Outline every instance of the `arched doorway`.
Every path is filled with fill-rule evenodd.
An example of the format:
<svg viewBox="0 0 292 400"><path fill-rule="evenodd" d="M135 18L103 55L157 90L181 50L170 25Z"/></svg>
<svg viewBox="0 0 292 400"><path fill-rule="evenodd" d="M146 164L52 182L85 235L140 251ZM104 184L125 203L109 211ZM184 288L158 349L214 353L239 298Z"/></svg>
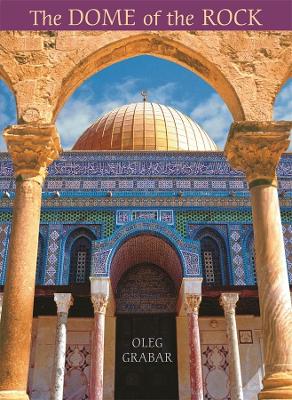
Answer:
<svg viewBox="0 0 292 400"><path fill-rule="evenodd" d="M149 234L143 234L130 239L122 245L113 258L111 271L113 288L115 292L116 304L116 348L115 383L115 400L178 400L178 393L177 347L176 332L176 308L178 292L182 277L182 270L179 257L176 252L167 242L160 238Z"/></svg>

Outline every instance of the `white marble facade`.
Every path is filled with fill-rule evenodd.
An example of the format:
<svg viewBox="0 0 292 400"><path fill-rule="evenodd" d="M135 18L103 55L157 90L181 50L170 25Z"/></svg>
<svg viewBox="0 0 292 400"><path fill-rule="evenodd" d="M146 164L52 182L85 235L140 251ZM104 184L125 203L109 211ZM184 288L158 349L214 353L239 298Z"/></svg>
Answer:
<svg viewBox="0 0 292 400"><path fill-rule="evenodd" d="M217 318L203 317L199 319L201 341L204 396L205 400L230 400L228 350L225 321L223 317ZM91 332L93 320L88 318L68 318L67 348L65 372L64 395L64 400L87 400L90 371ZM50 388L52 380L56 326L56 317L39 317L34 320L33 330L34 334L31 355L29 387L30 396L31 400L50 400ZM260 390L263 373L261 342L261 331L260 318L252 316L237 316L237 324L243 386L244 400L257 400L257 394ZM112 365L114 361L114 338L112 321L107 318L106 326L105 351L105 381L104 400L114 400L113 372ZM180 400L184 399L189 390L183 387L184 367L179 362Z"/></svg>

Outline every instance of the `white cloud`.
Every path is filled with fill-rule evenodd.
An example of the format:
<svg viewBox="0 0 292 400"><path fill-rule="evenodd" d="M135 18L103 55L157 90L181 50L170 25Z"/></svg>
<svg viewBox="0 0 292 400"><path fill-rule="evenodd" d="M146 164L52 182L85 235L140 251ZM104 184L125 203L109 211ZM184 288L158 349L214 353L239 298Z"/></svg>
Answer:
<svg viewBox="0 0 292 400"><path fill-rule="evenodd" d="M94 92L91 86L87 83L81 87L78 95L72 96L61 111L57 121L57 126L61 136L62 146L66 149L70 149L74 144L80 135L98 118L116 107L133 102L141 101L142 98L140 94L141 86L141 82L137 79L128 79L117 85L109 85L103 92L99 101L96 101L97 96ZM177 89L177 85L172 82L153 88L149 88L149 101L170 105L182 109L185 104L175 100L174 94Z"/></svg>
<svg viewBox="0 0 292 400"><path fill-rule="evenodd" d="M291 78L288 82L282 89L278 95L275 102L274 113L274 119L276 120L280 120L291 121L292 119L292 80Z"/></svg>
<svg viewBox="0 0 292 400"><path fill-rule="evenodd" d="M233 119L227 107L223 101L218 94L214 93L207 99L194 108L191 113L191 117L202 126L202 127L221 149L223 149L226 142L227 137L229 129Z"/></svg>
<svg viewBox="0 0 292 400"><path fill-rule="evenodd" d="M278 120L291 121L292 119L292 79L290 79L282 89L278 95L275 102L274 113L274 119L280 121ZM292 152L292 142L291 133L290 136L290 141L291 139L290 145L288 149L288 151Z"/></svg>

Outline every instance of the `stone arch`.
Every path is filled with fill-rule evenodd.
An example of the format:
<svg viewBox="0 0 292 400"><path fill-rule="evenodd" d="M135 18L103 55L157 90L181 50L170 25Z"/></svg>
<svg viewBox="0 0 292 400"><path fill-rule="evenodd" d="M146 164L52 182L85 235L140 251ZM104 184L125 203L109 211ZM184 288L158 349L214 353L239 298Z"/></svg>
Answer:
<svg viewBox="0 0 292 400"><path fill-rule="evenodd" d="M202 49L197 49L189 47L182 42L170 38L165 35L148 32L129 35L123 38L118 38L93 51L80 60L76 64L67 74L63 79L62 84L62 90L53 112L54 120L66 101L76 88L92 75L100 70L125 59L146 54L162 58L176 63L190 70L210 84L221 97L228 107L235 120L245 120L245 115L240 100L232 84L220 70L213 61L207 58Z"/></svg>
<svg viewBox="0 0 292 400"><path fill-rule="evenodd" d="M85 227L78 227L72 229L69 233L65 239L63 251L62 252L63 256L61 273L59 276L59 280L61 284L68 284L70 279L71 254L72 247L73 247L75 242L79 239L83 237L87 239L87 240L91 242L96 240L96 236L89 228ZM88 273L90 274L90 264ZM91 249L89 259L90 261L91 253Z"/></svg>
<svg viewBox="0 0 292 400"><path fill-rule="evenodd" d="M113 289L115 291L119 281L125 272L130 268L140 264L149 264L156 265L162 269L172 278L177 290L179 289L182 280L183 274L182 260L174 248L162 235L158 235L153 233L144 231L129 237L122 242L113 254L110 265L110 276Z"/></svg>
<svg viewBox="0 0 292 400"><path fill-rule="evenodd" d="M218 266L214 265L215 270L217 267L219 270L214 272L219 274L220 279L218 285L228 285L230 281L230 277L228 276L227 259L227 249L225 241L218 231L209 227L204 227L197 232L195 239L199 240L201 244L201 256L203 281L205 285L209 285L206 282L206 274L204 262L204 257L203 253L204 249L203 241L206 239L210 239L210 244L214 243L217 247L218 255ZM214 283L216 286L217 280L216 282L216 278Z"/></svg>

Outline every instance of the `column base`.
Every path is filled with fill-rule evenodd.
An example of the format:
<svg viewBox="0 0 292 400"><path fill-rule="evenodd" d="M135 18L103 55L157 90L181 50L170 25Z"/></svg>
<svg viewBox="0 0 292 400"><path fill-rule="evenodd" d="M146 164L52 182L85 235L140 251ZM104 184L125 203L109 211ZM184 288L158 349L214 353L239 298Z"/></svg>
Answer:
<svg viewBox="0 0 292 400"><path fill-rule="evenodd" d="M292 373L277 373L266 377L263 381L264 388L262 390L258 395L258 400L264 399L268 400L269 399L292 399Z"/></svg>
<svg viewBox="0 0 292 400"><path fill-rule="evenodd" d="M0 391L0 400L29 400L29 398L28 394L24 391L7 391L3 390L5 391Z"/></svg>

